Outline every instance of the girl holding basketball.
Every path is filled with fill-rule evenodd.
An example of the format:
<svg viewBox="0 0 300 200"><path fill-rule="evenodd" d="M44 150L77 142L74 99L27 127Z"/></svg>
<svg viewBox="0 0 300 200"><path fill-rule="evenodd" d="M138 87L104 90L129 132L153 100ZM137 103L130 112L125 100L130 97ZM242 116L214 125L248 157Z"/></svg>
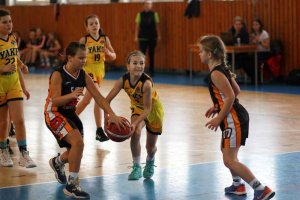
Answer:
<svg viewBox="0 0 300 200"><path fill-rule="evenodd" d="M83 126L75 111L79 96L83 95L83 90L85 86L98 105L108 113L108 122L115 123L119 128L124 126L126 122L123 122L122 118L115 115L108 103L95 86L92 79L82 69L86 59L86 50L85 45L78 42L71 42L66 49L66 55L67 61L66 65L55 70L50 77L48 95L45 106L44 111L46 125L53 134L61 148L66 147L66 151L60 155L49 160L49 164L54 171L58 182L66 185L64 192L66 195L78 198L88 198L89 194L84 191L80 188L78 174L79 172L84 145L83 138ZM69 173L70 171L68 182L65 175L64 166L65 163L69 163Z"/></svg>
<svg viewBox="0 0 300 200"><path fill-rule="evenodd" d="M151 178L154 173L154 166L155 154L157 150L156 144L158 137L162 132L163 116L164 114L163 107L160 101L157 93L153 85L153 81L148 75L144 73L145 63L145 55L139 51L132 51L127 57L127 68L128 72L121 77L114 85L114 86L106 98L110 103L123 88L131 100L131 108L132 112L131 117L131 132L132 134L130 143L133 160L132 170L127 180L139 180L142 176L142 171L140 163L141 151L140 137L142 128L146 125L147 135L146 147L147 151L146 165L143 172L143 178Z"/></svg>
<svg viewBox="0 0 300 200"><path fill-rule="evenodd" d="M104 78L105 72L105 60L109 60L112 61L116 59L116 55L108 37L103 33L100 27L100 21L97 15L92 14L85 18L85 25L88 35L80 39L80 43L85 44L88 51L87 55L87 59L86 63L84 67L85 72L91 77L94 83L98 90L99 90ZM103 142L108 140L108 138L105 134L102 127L101 116L101 109L95 102L94 107L94 115L97 128L96 133L96 140ZM87 90L83 98L79 103L76 110L76 114L80 115L82 111L86 108L89 103L91 102L92 96Z"/></svg>
<svg viewBox="0 0 300 200"><path fill-rule="evenodd" d="M235 75L230 72L226 64L226 52L224 44L218 36L212 35L208 35L200 38L200 58L202 63L208 65L210 72L208 79L209 81L209 90L214 105L208 109L205 115L207 118L212 117L216 114L218 115L205 124L210 129L216 131L219 125L222 131L222 137L221 148L223 155L223 160L224 164L231 172L233 180L233 184L225 189L225 193L230 194L242 195L246 194L245 185L241 183L241 179L247 182L254 190L254 200L265 200L270 199L276 194L270 188L261 184L252 173L249 168L240 162L237 156L240 146L245 145L246 138L248 137L249 121L249 116L247 111L239 102L237 98L236 98L240 91L239 87L235 80Z"/></svg>

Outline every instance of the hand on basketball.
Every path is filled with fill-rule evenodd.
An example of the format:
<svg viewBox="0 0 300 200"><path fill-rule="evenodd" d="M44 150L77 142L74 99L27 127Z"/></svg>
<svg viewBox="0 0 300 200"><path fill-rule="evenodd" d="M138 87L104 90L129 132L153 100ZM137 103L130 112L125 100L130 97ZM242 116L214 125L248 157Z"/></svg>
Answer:
<svg viewBox="0 0 300 200"><path fill-rule="evenodd" d="M217 112L214 106L210 108L206 111L205 115L207 118L214 117Z"/></svg>
<svg viewBox="0 0 300 200"><path fill-rule="evenodd" d="M108 124L113 123L116 125L119 130L121 130L122 127L122 130L125 126L129 126L128 125L126 121L127 120L123 118L115 115L110 115L108 120Z"/></svg>
<svg viewBox="0 0 300 200"><path fill-rule="evenodd" d="M214 118L208 122L207 122L205 126L214 131L215 131L219 128L218 127L220 124L221 123L219 119L217 118L219 117L216 117Z"/></svg>

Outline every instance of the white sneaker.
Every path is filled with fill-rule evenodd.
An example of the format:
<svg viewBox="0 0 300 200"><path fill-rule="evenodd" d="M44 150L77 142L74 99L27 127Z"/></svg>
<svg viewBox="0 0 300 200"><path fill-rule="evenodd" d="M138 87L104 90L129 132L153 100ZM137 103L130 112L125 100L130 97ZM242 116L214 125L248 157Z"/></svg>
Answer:
<svg viewBox="0 0 300 200"><path fill-rule="evenodd" d="M37 166L34 162L29 155L29 151L22 151L19 158L19 164L20 166L28 168L32 168Z"/></svg>
<svg viewBox="0 0 300 200"><path fill-rule="evenodd" d="M0 166L7 167L13 167L13 162L11 158L9 153L8 148L4 149L0 149Z"/></svg>

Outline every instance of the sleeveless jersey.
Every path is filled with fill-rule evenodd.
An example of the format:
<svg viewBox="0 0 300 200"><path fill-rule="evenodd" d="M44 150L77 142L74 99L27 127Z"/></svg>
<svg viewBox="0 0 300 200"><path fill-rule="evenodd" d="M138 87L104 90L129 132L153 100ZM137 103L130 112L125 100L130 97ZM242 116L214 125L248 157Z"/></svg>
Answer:
<svg viewBox="0 0 300 200"><path fill-rule="evenodd" d="M131 106L136 106L142 109L144 108L143 99L143 91L142 91L144 84L147 80L150 80L152 84L152 102L157 101L158 99L158 95L155 89L154 89L152 80L149 76L144 73L142 75L135 85L132 85L130 82L130 75L131 74L127 73L122 77L123 79L123 88L128 95L131 100Z"/></svg>
<svg viewBox="0 0 300 200"><path fill-rule="evenodd" d="M91 35L86 35L85 38L86 43L85 43L87 51L87 59L86 64L84 68L84 69L88 68L87 69L92 65L92 66L96 64L97 65L99 66L99 64L104 65L105 57L104 51L106 36L102 34L101 34L98 39L94 39Z"/></svg>
<svg viewBox="0 0 300 200"><path fill-rule="evenodd" d="M245 144L245 141L248 136L249 126L249 116L247 111L239 102L237 98L235 98L234 102L230 111L220 124L220 127L222 131L222 136L223 138L222 143L222 147L237 147ZM220 112L224 105L224 101L225 97L223 93L215 86L211 78L212 71L218 71L225 75L231 85L232 85L231 80L231 76L229 70L225 68L220 65L218 65L211 71L208 78L209 84L209 90L214 106L218 113Z"/></svg>
<svg viewBox="0 0 300 200"><path fill-rule="evenodd" d="M17 68L18 49L18 45L16 39L13 34L9 34L7 40L0 38L0 67L2 67L6 65L10 65L11 64L16 66ZM10 79L10 81L18 81L18 72L16 71L14 72L8 72L0 74L0 79Z"/></svg>
<svg viewBox="0 0 300 200"><path fill-rule="evenodd" d="M86 85L85 78L85 74L84 70L80 70L80 71L77 77L72 76L65 68L65 66L63 67L59 67L61 68L54 70L61 74L62 81L61 90L61 96L63 96L71 93L76 89L80 88L84 88ZM75 99L69 102L65 105L61 106L58 107L54 105L52 101L50 87L48 90L48 96L46 100L45 108L45 112L53 112L57 111L61 113L63 113L69 110L75 110L79 99ZM50 83L52 74L49 79L49 83Z"/></svg>

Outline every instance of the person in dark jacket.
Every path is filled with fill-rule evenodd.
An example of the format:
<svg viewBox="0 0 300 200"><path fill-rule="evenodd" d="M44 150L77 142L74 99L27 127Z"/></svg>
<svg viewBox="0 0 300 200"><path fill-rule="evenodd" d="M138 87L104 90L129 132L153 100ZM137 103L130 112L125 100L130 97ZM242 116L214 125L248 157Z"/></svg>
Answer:
<svg viewBox="0 0 300 200"><path fill-rule="evenodd" d="M154 74L154 55L156 44L161 38L159 23L160 21L158 13L152 10L152 1L145 1L145 2L143 11L139 12L136 17L135 21L136 23L135 34L134 38L135 42L139 42L139 47L141 51L142 51L145 55L148 48L149 60L149 72L152 77Z"/></svg>

